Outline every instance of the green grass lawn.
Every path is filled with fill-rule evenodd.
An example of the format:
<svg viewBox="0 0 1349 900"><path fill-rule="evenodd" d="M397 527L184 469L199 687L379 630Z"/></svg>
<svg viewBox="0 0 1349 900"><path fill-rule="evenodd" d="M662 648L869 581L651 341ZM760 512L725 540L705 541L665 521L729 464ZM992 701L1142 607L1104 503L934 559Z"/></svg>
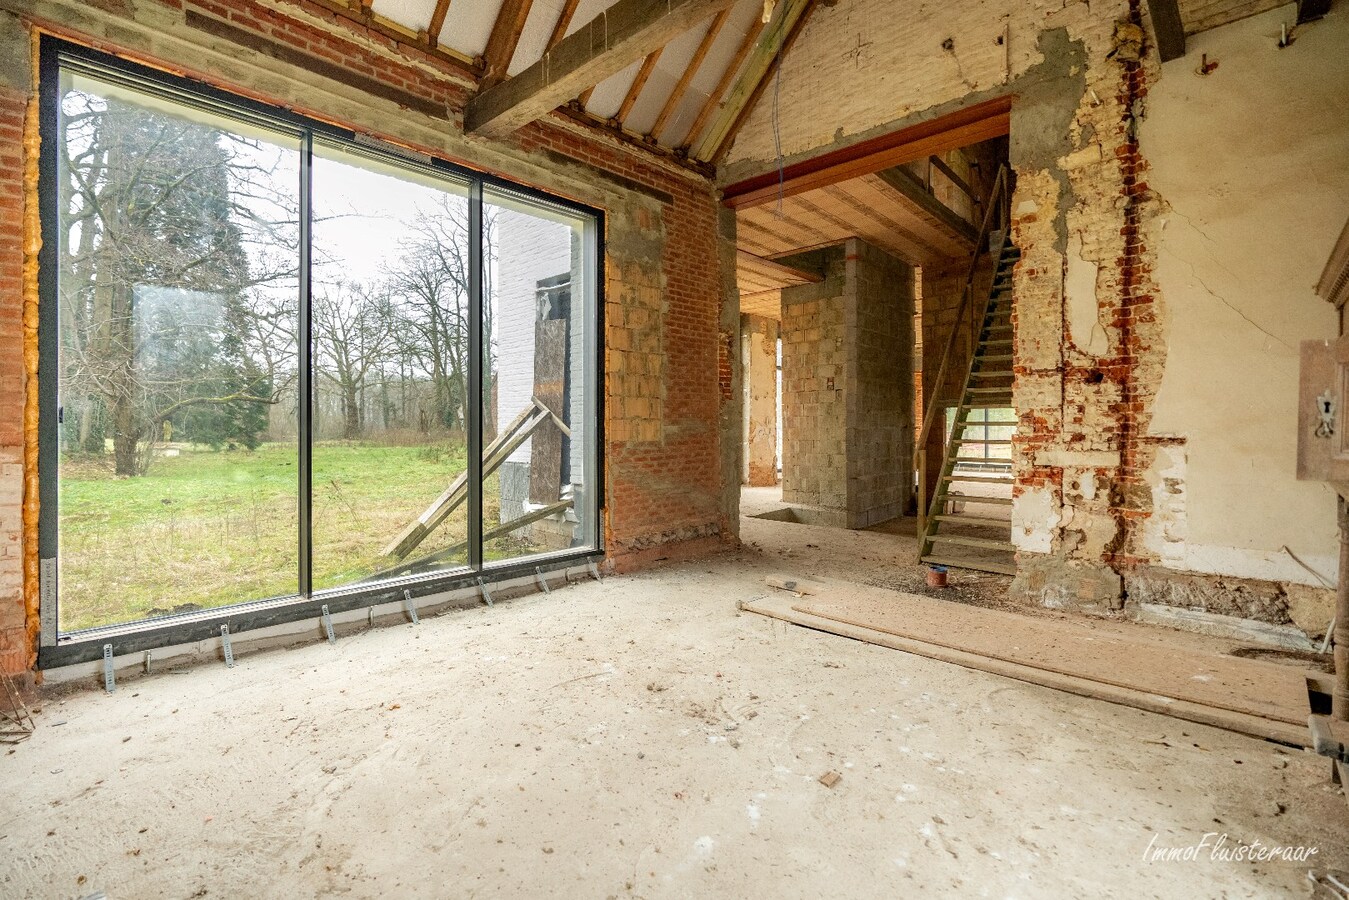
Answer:
<svg viewBox="0 0 1349 900"><path fill-rule="evenodd" d="M182 447L178 456L154 458L148 476L115 479L109 458L84 456L62 460L60 499L60 628L67 631L292 594L297 592L298 488L296 445L272 442L252 451ZM463 445L389 446L363 442L321 442L314 447L313 568L315 590L354 582L396 562L379 552L466 468ZM465 540L466 512L462 505L414 552L413 558ZM484 521L496 522L498 490L495 477L484 486ZM489 559L529 552L527 544L498 541L488 550ZM464 563L463 553L444 563L448 568Z"/></svg>

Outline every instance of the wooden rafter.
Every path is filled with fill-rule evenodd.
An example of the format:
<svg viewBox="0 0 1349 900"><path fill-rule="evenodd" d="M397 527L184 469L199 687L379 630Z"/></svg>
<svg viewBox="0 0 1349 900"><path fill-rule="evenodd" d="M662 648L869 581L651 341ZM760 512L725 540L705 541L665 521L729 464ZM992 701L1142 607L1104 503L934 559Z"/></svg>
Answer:
<svg viewBox="0 0 1349 900"><path fill-rule="evenodd" d="M690 28L734 4L737 0L618 0L595 19L564 38L542 58L512 78L482 90L470 99L465 115L465 130L476 135L501 137L565 104L568 100L650 54Z"/></svg>
<svg viewBox="0 0 1349 900"><path fill-rule="evenodd" d="M470 58L449 48L439 46L430 41L426 32L417 32L393 22L370 10L363 0L354 0L350 5L342 0L310 0L316 5L336 16L364 27L398 44L416 48L446 63L463 75L476 81L482 69Z"/></svg>
<svg viewBox="0 0 1349 900"><path fill-rule="evenodd" d="M730 13L729 8L719 13L714 17L683 74L675 85L660 112L650 132L650 138L654 141L658 142L672 114L678 107L693 78L697 73L703 61L722 29Z"/></svg>
<svg viewBox="0 0 1349 900"><path fill-rule="evenodd" d="M439 35L442 29L447 15L451 0L437 0L426 34L428 43L432 46L438 46Z"/></svg>
<svg viewBox="0 0 1349 900"><path fill-rule="evenodd" d="M532 5L532 0L505 0L496 18L484 54L484 73L479 90L485 90L505 80L510 65Z"/></svg>
<svg viewBox="0 0 1349 900"><path fill-rule="evenodd" d="M663 51L664 47L658 48L647 56L637 73L614 118L620 126L625 122L632 108L645 85L649 79Z"/></svg>
<svg viewBox="0 0 1349 900"><path fill-rule="evenodd" d="M745 69L729 93L718 116L693 150L693 155L700 159L714 161L720 158L729 148L737 132L775 71L784 52L788 49L815 6L816 0L779 0L778 11L765 30L763 37L746 63Z"/></svg>
<svg viewBox="0 0 1349 900"><path fill-rule="evenodd" d="M554 48L565 36L579 4L580 0L567 0L562 10L546 45L546 51Z"/></svg>
<svg viewBox="0 0 1349 900"><path fill-rule="evenodd" d="M708 96L693 124L686 135L684 142L686 147L696 141L713 112L718 108L720 102L739 70L742 63L756 44L758 37L764 26L762 20L756 16L736 52L715 88Z"/></svg>

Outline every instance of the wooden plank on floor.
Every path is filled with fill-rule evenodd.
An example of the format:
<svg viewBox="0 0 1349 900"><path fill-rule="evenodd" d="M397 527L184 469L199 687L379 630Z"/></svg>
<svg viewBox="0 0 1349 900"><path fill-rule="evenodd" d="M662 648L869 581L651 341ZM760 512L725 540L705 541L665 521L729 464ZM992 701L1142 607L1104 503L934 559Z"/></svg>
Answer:
<svg viewBox="0 0 1349 900"><path fill-rule="evenodd" d="M1278 696L1278 702L1210 703L1195 699L1196 693L1178 677L1160 692L1147 689L1144 678L1133 679L1134 674L1145 675L1142 662L1121 666L1119 656L1107 653L1099 664L1070 672L1065 665L1036 666L1004 658L1007 653L982 653L954 646L952 637L974 630L974 637L1008 647L1021 644L1020 629L1011 630L1008 619L1064 627L1056 648L1067 651L1078 645L1084 654L1096 654L1112 642L1123 642L1113 634L1092 635L1090 625L985 609L849 584L847 588L879 593L896 618L911 624L887 630L806 611L814 607L828 608L829 601L819 595L801 600L786 594L775 594L745 603L743 609L799 625L1071 693L1293 745L1309 746L1309 733L1305 725L1306 694L1300 670L1286 666L1203 653L1189 655L1203 658L1200 668L1214 660L1255 665L1247 673ZM896 631L916 631L912 623L921 619L924 634L939 640L918 639ZM1293 684L1302 684L1300 698L1295 701ZM873 608L866 616L871 619L881 618ZM1168 651L1174 663L1176 651L1173 645ZM1251 710L1270 709L1270 715ZM1143 642L1128 641L1135 648ZM1289 721L1296 714L1301 722ZM1238 704L1248 709L1231 709Z"/></svg>

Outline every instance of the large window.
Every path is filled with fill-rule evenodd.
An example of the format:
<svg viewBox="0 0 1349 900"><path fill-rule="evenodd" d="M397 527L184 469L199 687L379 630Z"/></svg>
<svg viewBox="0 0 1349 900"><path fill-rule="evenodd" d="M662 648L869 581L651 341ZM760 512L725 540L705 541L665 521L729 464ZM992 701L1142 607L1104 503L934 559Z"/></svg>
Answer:
<svg viewBox="0 0 1349 900"><path fill-rule="evenodd" d="M305 602L356 605L361 596L536 566L598 549L598 213L274 111L49 40L42 50L41 466L44 648L150 631L219 620L239 604L306 613Z"/></svg>

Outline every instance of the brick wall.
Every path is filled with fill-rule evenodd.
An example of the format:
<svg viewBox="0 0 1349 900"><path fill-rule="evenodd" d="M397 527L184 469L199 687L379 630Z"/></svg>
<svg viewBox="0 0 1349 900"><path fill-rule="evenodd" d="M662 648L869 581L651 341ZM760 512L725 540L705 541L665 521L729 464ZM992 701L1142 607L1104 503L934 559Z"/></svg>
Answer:
<svg viewBox="0 0 1349 900"><path fill-rule="evenodd" d="M0 173L5 173L0 181L0 672L17 673L31 668L31 626L25 601L23 548L24 434L23 426L26 396L23 323L24 307L24 148L26 93L10 85L0 85Z"/></svg>
<svg viewBox="0 0 1349 900"><path fill-rule="evenodd" d="M32 23L80 42L214 83L224 88L588 203L606 210L605 403L606 444L605 539L611 562L621 568L706 551L737 538L736 500L723 486L734 482L740 444L738 391L738 368L725 351L736 330L724 324L734 304L732 242L709 181L561 117L531 124L507 142L488 142L461 134L462 109L473 87L446 62L369 31L304 0L202 0L193 10L286 50L283 54L209 33L174 0L92 5L70 0L33 0L21 20L0 12L0 385L0 561L0 663L7 672L32 669L36 639L36 518L21 539L18 505L23 494L21 473L30 478L26 514L37 515L34 468L19 468L23 452L22 246L25 156L21 144L24 110L31 87L26 60ZM394 99L359 82L364 77L404 92ZM21 578L20 559L30 568Z"/></svg>

